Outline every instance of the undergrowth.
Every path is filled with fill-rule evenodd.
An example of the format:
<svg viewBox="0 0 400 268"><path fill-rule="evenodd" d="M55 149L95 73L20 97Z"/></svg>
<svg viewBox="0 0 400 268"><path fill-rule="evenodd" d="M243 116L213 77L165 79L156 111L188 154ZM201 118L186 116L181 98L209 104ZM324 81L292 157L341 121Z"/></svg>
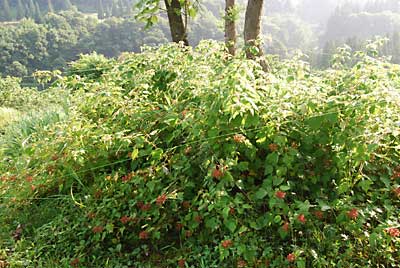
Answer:
<svg viewBox="0 0 400 268"><path fill-rule="evenodd" d="M1 237L5 248L12 248L7 257L10 267L310 267L400 267L399 209L400 198L399 129L400 116L399 101L400 68L368 53L343 51L335 57L335 67L326 71L311 71L307 63L298 59L282 61L269 57L272 72L264 73L257 63L245 60L243 55L230 58L219 43L204 42L195 49L166 45L157 49L145 48L142 54L126 54L118 60L106 60L98 55L86 56L72 65L71 73L57 82L50 96L67 92L68 111L65 116L43 112L28 124L23 120L12 124L0 139L1 205L0 215Z"/></svg>

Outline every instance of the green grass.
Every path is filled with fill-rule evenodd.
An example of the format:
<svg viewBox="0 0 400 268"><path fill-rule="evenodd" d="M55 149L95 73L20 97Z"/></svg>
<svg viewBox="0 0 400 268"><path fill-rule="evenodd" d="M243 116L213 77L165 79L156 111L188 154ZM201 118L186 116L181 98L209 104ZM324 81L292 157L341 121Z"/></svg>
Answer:
<svg viewBox="0 0 400 268"><path fill-rule="evenodd" d="M4 128L9 124L14 121L18 119L20 115L20 112L12 108L0 107L0 134Z"/></svg>
<svg viewBox="0 0 400 268"><path fill-rule="evenodd" d="M25 148L25 144L33 141L33 139L37 140L41 138L39 135L41 130L66 118L66 113L58 108L54 108L46 111L36 112L29 113L23 116L20 116L18 121L15 114L20 114L15 109L8 109L9 113L2 113L0 109L0 127L2 121L5 127L7 122L8 124L3 130L3 135L0 139L0 146L4 155L15 156L22 154ZM4 119L2 118L2 114L4 115Z"/></svg>

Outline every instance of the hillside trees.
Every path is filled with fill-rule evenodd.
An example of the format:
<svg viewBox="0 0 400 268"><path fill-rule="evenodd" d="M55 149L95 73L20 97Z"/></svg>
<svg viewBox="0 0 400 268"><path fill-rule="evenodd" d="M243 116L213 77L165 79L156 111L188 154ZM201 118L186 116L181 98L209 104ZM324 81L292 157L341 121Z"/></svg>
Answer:
<svg viewBox="0 0 400 268"><path fill-rule="evenodd" d="M161 26L154 28L150 31L144 30L144 25L134 19L111 18L100 21L73 11L64 11L57 14L50 13L42 18L42 23L36 23L30 19L24 19L19 23L13 26L0 26L0 75L9 75L18 76L30 74L36 70L62 69L67 66L67 62L76 59L79 54L97 51L108 57L117 57L123 52L140 52L140 47L146 44L152 46L167 42L166 33Z"/></svg>
<svg viewBox="0 0 400 268"><path fill-rule="evenodd" d="M349 45L353 49L358 49L366 44L368 40L373 39L376 35L388 37L389 40L382 50L382 55L388 56L392 56L392 62L399 63L400 56L398 46L398 30L400 26L400 14L393 11L395 10L390 1L384 2L370 1L363 10L355 7L351 8L337 8L329 18L325 32L320 38L319 42L322 49L322 54L327 54L320 56L320 67L325 67L329 66L329 59L336 48L345 44ZM394 9L389 11L389 8Z"/></svg>

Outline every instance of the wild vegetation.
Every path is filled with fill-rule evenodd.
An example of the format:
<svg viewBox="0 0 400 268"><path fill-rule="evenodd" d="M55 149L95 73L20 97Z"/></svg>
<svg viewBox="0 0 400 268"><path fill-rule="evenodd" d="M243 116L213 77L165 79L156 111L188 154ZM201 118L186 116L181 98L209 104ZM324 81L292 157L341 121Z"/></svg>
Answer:
<svg viewBox="0 0 400 268"><path fill-rule="evenodd" d="M168 44L157 49L147 48L140 54L126 54L118 60L108 60L96 54L83 57L71 66L70 75L60 79L48 90L38 93L31 101L32 91L19 88L17 81L2 79L2 106L20 111L20 120L7 124L0 139L1 203L0 222L3 245L14 250L4 253L11 267L329 267L396 267L400 265L399 244L400 162L399 155L399 66L361 52L351 56L344 50L335 56L335 69L311 72L307 63L297 59L282 61L269 58L270 72L266 74L258 63L244 59L244 51L233 57L227 55L223 45L204 41L195 50ZM350 67L343 63L351 58L357 61ZM368 49L373 56L375 43Z"/></svg>
<svg viewBox="0 0 400 268"><path fill-rule="evenodd" d="M0 18L8 17L0 28L0 204L0 267L107 267L111 268L222 267L298 267L359 267L394 268L400 266L400 66L394 63L398 58L398 34L394 31L399 11L393 0L371 1L357 8L356 1L341 4L336 10L333 1L305 0L301 2L247 0L244 10L235 0L226 0L220 28L216 26L223 3L214 1L146 0L133 1L113 0L86 1L30 0L26 6L41 11L18 17L25 1L0 0ZM332 15L330 19L320 16L310 17L311 8ZM368 36L373 31L393 37L389 40ZM296 51L298 44L309 51L308 56ZM340 22L343 31L335 32L335 21ZM360 22L372 27L363 32ZM352 31L359 31L359 38L351 38ZM262 26L267 28L268 37L263 36ZM209 37L226 41L200 40ZM318 47L326 43L323 53Z"/></svg>

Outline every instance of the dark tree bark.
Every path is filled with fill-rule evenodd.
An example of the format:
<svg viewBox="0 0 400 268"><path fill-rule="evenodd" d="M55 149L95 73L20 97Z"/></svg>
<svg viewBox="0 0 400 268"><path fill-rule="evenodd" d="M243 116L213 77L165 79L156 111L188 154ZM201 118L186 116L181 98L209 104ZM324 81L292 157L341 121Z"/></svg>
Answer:
<svg viewBox="0 0 400 268"><path fill-rule="evenodd" d="M231 55L235 55L236 49L236 27L235 20L234 20L232 12L235 6L235 0L226 0L225 11L225 42L229 52Z"/></svg>
<svg viewBox="0 0 400 268"><path fill-rule="evenodd" d="M173 42L174 42L178 43L182 41L187 47L189 44L187 37L186 28L181 13L182 7L179 0L164 0L167 11L170 29Z"/></svg>
<svg viewBox="0 0 400 268"><path fill-rule="evenodd" d="M263 6L263 0L248 0L245 17L244 36L245 44L246 48L246 55L248 59L255 59L258 57L263 56L263 52L261 47L258 42L260 37L261 25L261 18ZM267 63L261 59L260 63L265 71L269 70ZM251 48L257 48L258 52L255 53L255 50Z"/></svg>

